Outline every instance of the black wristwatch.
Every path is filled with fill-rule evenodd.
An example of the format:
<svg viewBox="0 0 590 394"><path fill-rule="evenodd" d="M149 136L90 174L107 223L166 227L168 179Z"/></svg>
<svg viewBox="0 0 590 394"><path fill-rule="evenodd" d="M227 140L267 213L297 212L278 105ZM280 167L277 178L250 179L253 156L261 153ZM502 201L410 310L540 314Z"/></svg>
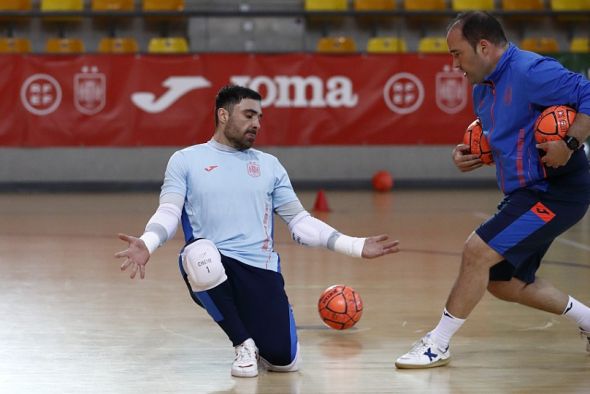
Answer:
<svg viewBox="0 0 590 394"><path fill-rule="evenodd" d="M576 138L572 136L566 135L563 139L567 146L570 150L575 151L580 147L580 143L577 138Z"/></svg>

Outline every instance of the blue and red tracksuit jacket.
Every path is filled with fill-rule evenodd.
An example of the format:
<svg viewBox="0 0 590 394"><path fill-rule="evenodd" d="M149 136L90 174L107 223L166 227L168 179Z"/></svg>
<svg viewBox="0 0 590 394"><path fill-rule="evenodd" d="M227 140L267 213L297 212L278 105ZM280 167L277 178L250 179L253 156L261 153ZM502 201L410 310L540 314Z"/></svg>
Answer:
<svg viewBox="0 0 590 394"><path fill-rule="evenodd" d="M496 167L497 181L500 189L507 195L520 188L529 188L540 191L547 191L555 181L560 185L570 184L583 190L590 190L590 173L587 159L582 149L576 151L566 165L557 169L545 167L541 161L541 153L536 147L533 130L535 121L545 108L554 105L568 105L580 113L590 115L590 82L582 75L566 69L556 60L517 48L514 44L510 44L491 74L487 76L483 82L474 86L473 97L475 113L480 118L483 130L489 141ZM590 199L590 193L585 192L583 198Z"/></svg>

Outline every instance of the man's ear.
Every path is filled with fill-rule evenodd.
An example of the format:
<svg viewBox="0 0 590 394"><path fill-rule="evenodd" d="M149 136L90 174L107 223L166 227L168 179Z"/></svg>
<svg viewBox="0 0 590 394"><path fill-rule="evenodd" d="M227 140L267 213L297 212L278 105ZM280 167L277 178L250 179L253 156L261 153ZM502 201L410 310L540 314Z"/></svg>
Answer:
<svg viewBox="0 0 590 394"><path fill-rule="evenodd" d="M484 39L483 39L478 42L478 46L480 51L482 55L486 55L489 54L490 47L491 43L488 41Z"/></svg>
<svg viewBox="0 0 590 394"><path fill-rule="evenodd" d="M218 108L217 111L218 118L221 123L227 123L229 115L228 111L224 108Z"/></svg>

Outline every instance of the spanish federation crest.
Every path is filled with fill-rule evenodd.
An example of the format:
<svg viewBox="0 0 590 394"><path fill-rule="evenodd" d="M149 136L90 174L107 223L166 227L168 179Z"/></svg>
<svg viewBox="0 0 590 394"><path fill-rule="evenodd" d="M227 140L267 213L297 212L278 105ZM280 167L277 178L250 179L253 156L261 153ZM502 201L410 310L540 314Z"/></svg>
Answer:
<svg viewBox="0 0 590 394"><path fill-rule="evenodd" d="M77 110L82 113L88 115L93 115L101 111L104 107L106 103L106 79L104 74L98 72L98 68L94 66L90 67L84 66L81 73L77 73L74 77L74 103Z"/></svg>
<svg viewBox="0 0 590 394"><path fill-rule="evenodd" d="M467 80L460 71L451 71L450 66L446 65L442 72L438 72L436 75L436 105L444 112L450 114L454 114L464 109L467 103Z"/></svg>
<svg viewBox="0 0 590 394"><path fill-rule="evenodd" d="M256 161L250 161L249 163L248 161L247 168L248 174L253 177L258 177L261 175L259 163Z"/></svg>

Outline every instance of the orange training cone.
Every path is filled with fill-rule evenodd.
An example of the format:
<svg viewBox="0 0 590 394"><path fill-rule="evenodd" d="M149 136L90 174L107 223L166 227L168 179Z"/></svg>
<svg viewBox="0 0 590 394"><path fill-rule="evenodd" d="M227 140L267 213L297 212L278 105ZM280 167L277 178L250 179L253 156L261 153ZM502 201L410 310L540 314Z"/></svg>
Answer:
<svg viewBox="0 0 590 394"><path fill-rule="evenodd" d="M324 190L320 189L317 194L314 206L314 211L326 212L330 211Z"/></svg>

